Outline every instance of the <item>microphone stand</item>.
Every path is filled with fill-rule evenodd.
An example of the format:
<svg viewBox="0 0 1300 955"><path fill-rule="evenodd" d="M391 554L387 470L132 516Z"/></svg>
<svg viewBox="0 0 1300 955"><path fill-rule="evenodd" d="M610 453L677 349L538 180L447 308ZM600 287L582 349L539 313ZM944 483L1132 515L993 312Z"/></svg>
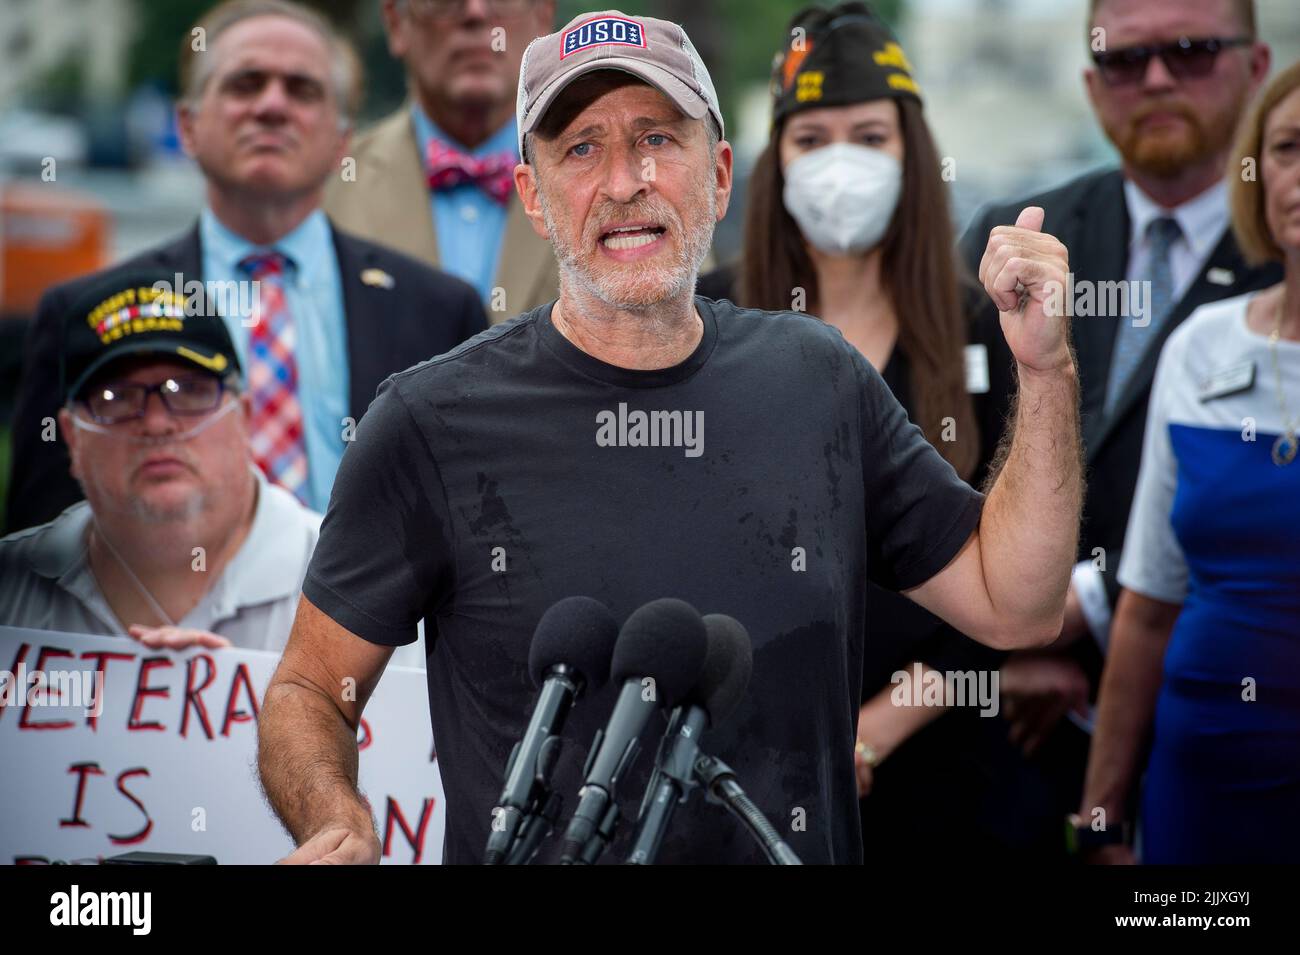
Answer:
<svg viewBox="0 0 1300 955"><path fill-rule="evenodd" d="M522 824L512 848L505 861L507 865L529 865L537 853L543 841L553 830L560 817L563 800L562 796L548 789L544 791L545 800L540 810L528 816Z"/></svg>
<svg viewBox="0 0 1300 955"><path fill-rule="evenodd" d="M731 768L721 761L700 751L698 739L706 724L706 718L700 709L684 713L680 709L673 714L668 731L661 742L659 754L639 811L636 834L626 864L653 864L676 806L686 800L694 789L703 784L710 802L721 804L736 817L760 845L771 865L802 865L801 861L763 814L744 792Z"/></svg>
<svg viewBox="0 0 1300 955"><path fill-rule="evenodd" d="M694 773L704 786L712 801L719 802L741 822L762 848L770 864L781 865L802 865L801 861L793 851L781 838L775 829L758 808L746 795L736 780L736 774L724 762L706 754L702 754L695 760Z"/></svg>
<svg viewBox="0 0 1300 955"><path fill-rule="evenodd" d="M488 845L487 864L502 864L513 865L528 864L536 854L543 840L552 830L560 814L562 798L550 788L550 777L559 757L563 742L563 738L552 733L543 740L537 750L534 765L522 769L532 775L533 795L524 808L503 807L499 824L495 818ZM516 761L526 758L520 743L516 745L507 766L507 778L514 769Z"/></svg>
<svg viewBox="0 0 1300 955"><path fill-rule="evenodd" d="M678 708L673 714L657 755L654 770L648 783L638 815L637 831L626 864L651 864L659 849L675 807L686 799L700 783L692 769L699 754L698 738L707 727L707 717L703 710L693 707L688 710Z"/></svg>

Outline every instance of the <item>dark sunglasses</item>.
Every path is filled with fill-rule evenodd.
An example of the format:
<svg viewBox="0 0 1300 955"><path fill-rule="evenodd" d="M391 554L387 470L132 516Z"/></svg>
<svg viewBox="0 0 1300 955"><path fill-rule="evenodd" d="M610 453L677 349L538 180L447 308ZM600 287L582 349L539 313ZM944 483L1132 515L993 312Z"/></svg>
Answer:
<svg viewBox="0 0 1300 955"><path fill-rule="evenodd" d="M113 424L144 417L150 394L157 393L167 411L174 415L191 416L205 414L216 409L221 403L226 387L224 379L208 375L172 377L152 385L129 382L111 382L91 389L82 400L93 420L100 424Z"/></svg>
<svg viewBox="0 0 1300 955"><path fill-rule="evenodd" d="M1177 41L1161 44L1128 47L1093 54L1093 61L1107 85L1118 86L1140 83L1145 77L1152 57L1158 56L1171 75L1179 81L1205 77L1212 72L1219 53L1226 49L1250 44L1252 40L1248 37L1193 39L1181 37Z"/></svg>

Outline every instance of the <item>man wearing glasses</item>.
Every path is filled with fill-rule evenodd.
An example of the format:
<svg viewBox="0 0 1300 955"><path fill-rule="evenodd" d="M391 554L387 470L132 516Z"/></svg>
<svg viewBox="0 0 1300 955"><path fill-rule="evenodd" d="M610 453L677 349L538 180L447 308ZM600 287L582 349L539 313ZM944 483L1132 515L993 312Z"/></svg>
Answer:
<svg viewBox="0 0 1300 955"><path fill-rule="evenodd" d="M962 242L963 258L977 266L990 228L1012 221L1025 204L1046 209L1045 228L1068 246L1075 285L1073 329L1081 387L1083 436L1089 481L1079 548L1061 640L1047 653L1013 654L1000 673L1004 713L1012 725L1011 738L1033 757L998 775L1023 796L1014 829L1035 852L1062 853L1061 816L1077 807L1088 744L1086 732L1062 718L1070 688L1086 678L1095 694L1118 586L1115 578L1138 471L1149 395L1159 349L1171 331L1201 304L1269 286L1280 279L1280 269L1248 267L1230 234L1225 171L1237 122L1268 72L1271 52L1257 37L1253 0L1091 0L1088 37L1093 64L1083 76L1097 118L1121 157L1120 168L1092 172L1041 195L988 209L974 221ZM1120 840L1119 828L1096 833L1087 819L1080 845ZM1121 309L1096 307L1104 301L1102 283L1119 283ZM1092 307L1081 307L1080 292L1092 293Z"/></svg>
<svg viewBox="0 0 1300 955"><path fill-rule="evenodd" d="M279 651L287 640L302 580L318 536L321 518L255 469L249 443L251 400L243 388L240 362L223 321L155 284L172 282L161 272L116 273L91 284L65 318L59 376L65 400L58 422L71 454L71 470L86 496L53 521L0 539L0 621L7 625L85 633L130 636L150 646L178 649L195 645Z"/></svg>
<svg viewBox="0 0 1300 955"><path fill-rule="evenodd" d="M320 209L326 182L343 174L360 79L355 56L327 20L310 8L284 0L226 0L206 12L187 37L180 65L177 117L182 143L204 175L203 207L194 226L184 234L142 251L128 265L162 270L178 288L196 282L238 291L239 306L224 304L221 310L250 381L254 457L268 478L317 511L325 511L338 465L356 424L386 376L452 348L487 327L483 307L468 284L342 229ZM43 420L54 417L61 399L56 388L59 320L87 280L77 279L48 289L32 323L14 420L14 468L6 518L11 531L48 521L79 496L68 474L64 445L43 436ZM262 290L259 315L244 310L254 284Z"/></svg>
<svg viewBox="0 0 1300 955"><path fill-rule="evenodd" d="M350 154L356 163L355 176L333 181L326 195L326 210L341 227L367 239L387 245L459 277L476 287L493 324L558 297L558 276L549 243L535 235L514 192L512 173L519 160L515 127L515 98L522 55L530 40L549 31L555 14L555 0L380 0L390 53L405 64L410 97L408 103L358 138Z"/></svg>

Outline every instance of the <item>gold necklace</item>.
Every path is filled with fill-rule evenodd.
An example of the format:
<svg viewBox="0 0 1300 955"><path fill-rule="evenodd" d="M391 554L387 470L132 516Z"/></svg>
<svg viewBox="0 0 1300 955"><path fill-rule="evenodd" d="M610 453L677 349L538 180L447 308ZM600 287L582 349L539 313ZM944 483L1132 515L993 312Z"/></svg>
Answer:
<svg viewBox="0 0 1300 955"><path fill-rule="evenodd" d="M1277 316L1274 329L1269 336L1269 348L1275 376L1278 402L1284 432L1275 441L1272 448L1272 459L1276 466L1282 467L1288 465L1296 458L1300 443L1297 437L1297 420L1290 417L1285 399L1278 355L1278 343L1280 339L1284 312L1283 306L1284 296L1280 296L1277 308Z"/></svg>

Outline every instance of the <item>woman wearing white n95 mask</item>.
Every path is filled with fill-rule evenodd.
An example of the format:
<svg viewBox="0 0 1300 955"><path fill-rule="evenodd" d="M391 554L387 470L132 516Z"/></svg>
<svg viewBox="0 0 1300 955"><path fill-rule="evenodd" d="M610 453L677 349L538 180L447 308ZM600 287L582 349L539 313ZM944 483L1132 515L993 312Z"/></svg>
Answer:
<svg viewBox="0 0 1300 955"><path fill-rule="evenodd" d="M785 209L796 219L804 238L816 253L829 257L852 257L876 251L896 211L902 185L901 140L889 115L894 105L885 99L866 103L801 114L793 120L782 143ZM851 141L821 142L822 130L848 124L850 137L856 133L866 144Z"/></svg>
<svg viewBox="0 0 1300 955"><path fill-rule="evenodd" d="M962 478L978 485L989 471L1013 390L1012 362L999 328L970 325L982 290L959 278L945 182L909 62L888 28L863 3L846 3L830 9L811 7L794 16L772 69L773 121L770 138L750 177L742 260L700 279L698 293L753 308L804 311L838 328L879 372L916 424ZM994 720L979 720L976 708L899 705L925 696L919 689L936 671L993 674L1000 660L900 595L864 582L872 630L863 650L863 690L855 754L866 857L931 848L988 848L997 840L981 831L979 781L989 773L970 757L987 751L980 738ZM995 683L987 710L998 706Z"/></svg>

